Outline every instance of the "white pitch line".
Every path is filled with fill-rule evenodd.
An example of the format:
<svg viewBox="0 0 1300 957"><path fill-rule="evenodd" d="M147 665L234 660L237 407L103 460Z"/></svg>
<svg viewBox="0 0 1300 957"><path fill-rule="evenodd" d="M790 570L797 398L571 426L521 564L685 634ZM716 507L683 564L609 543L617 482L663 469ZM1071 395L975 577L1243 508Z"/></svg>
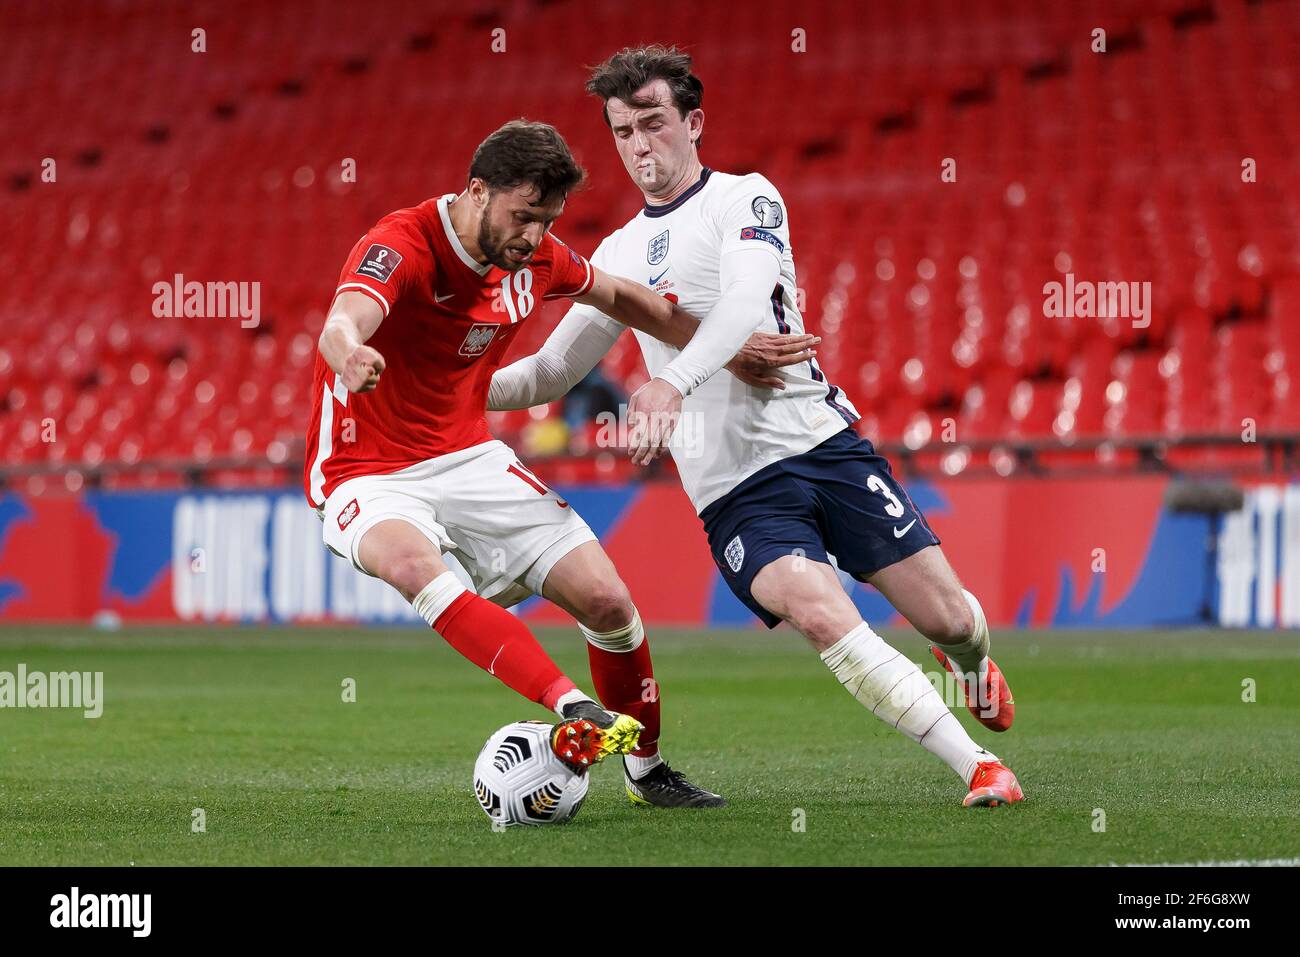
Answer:
<svg viewBox="0 0 1300 957"><path fill-rule="evenodd" d="M1300 866L1300 857L1293 858L1247 859L1224 861L1201 861L1181 863L1174 863L1166 862L1145 864L1141 863L1118 864L1114 863L1104 866L1119 867L1293 867Z"/></svg>

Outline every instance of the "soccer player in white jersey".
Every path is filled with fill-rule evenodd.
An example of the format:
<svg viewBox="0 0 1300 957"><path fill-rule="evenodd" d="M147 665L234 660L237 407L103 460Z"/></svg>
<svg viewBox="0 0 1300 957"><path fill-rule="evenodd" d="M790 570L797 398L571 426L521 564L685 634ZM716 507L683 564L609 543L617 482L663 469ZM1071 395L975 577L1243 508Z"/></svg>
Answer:
<svg viewBox="0 0 1300 957"><path fill-rule="evenodd" d="M1024 800L1017 778L998 758L974 742L915 663L885 643L866 623L842 586L835 566L878 589L930 643L933 654L956 678L975 717L988 729L1005 732L1014 717L1013 697L1001 672L988 656L989 630L978 600L959 583L930 527L881 456L852 428L859 416L845 393L827 381L813 357L780 371L781 385L768 389L744 383L723 368L755 330L802 335L788 213L778 189L760 174L732 175L707 169L700 159L703 87L686 53L657 45L620 51L593 71L586 88L604 102L604 116L627 172L644 196L644 209L601 243L590 261L603 270L641 280L682 307L653 334L635 332L652 378L628 403L635 461L644 465L667 447L703 523L716 563L733 592L770 628L785 620L806 637L842 685L871 712L950 765L967 786L966 806L996 806ZM488 407L511 410L554 401L587 374L625 329L590 305L574 305L540 351L496 372Z"/></svg>

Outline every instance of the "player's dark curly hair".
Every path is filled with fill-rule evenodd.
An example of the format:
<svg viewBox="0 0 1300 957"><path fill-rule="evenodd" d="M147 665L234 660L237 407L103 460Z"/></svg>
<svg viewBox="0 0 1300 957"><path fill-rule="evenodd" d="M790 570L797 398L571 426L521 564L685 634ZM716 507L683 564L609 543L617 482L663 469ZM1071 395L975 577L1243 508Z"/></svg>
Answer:
<svg viewBox="0 0 1300 957"><path fill-rule="evenodd" d="M530 184L538 189L540 203L545 203L557 196L566 196L583 182L585 173L575 160L567 144L559 132L549 124L518 119L506 123L486 138L476 149L469 170L469 179L480 178L491 190L512 189L523 184Z"/></svg>
<svg viewBox="0 0 1300 957"><path fill-rule="evenodd" d="M656 79L663 79L670 89L674 105L683 119L692 111L701 107L703 98L703 82L691 71L692 57L675 46L653 44L622 49L592 69L585 87L589 93L602 99L605 123L610 126L607 104L609 99L617 98L634 107L643 108L653 107L656 103L635 96L639 89ZM702 142L702 135L696 142L697 148Z"/></svg>

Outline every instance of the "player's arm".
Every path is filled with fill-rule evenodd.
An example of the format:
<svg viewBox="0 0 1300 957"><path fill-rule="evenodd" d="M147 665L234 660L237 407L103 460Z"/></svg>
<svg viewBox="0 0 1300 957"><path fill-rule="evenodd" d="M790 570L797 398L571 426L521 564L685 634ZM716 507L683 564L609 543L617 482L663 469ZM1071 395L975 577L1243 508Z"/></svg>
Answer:
<svg viewBox="0 0 1300 957"><path fill-rule="evenodd" d="M374 389L385 366L384 358L378 351L364 344L376 331L384 317L383 309L372 295L353 291L343 291L336 297L318 341L319 351L331 369L342 376L343 383L350 392L367 392Z"/></svg>
<svg viewBox="0 0 1300 957"><path fill-rule="evenodd" d="M699 329L682 351L657 377L676 388L682 396L687 395L723 368L729 359L754 332L756 327L768 316L772 292L780 277L780 261L765 250L756 248L730 252L722 256L720 262L720 281L721 295L718 302L701 324Z"/></svg>
<svg viewBox="0 0 1300 957"><path fill-rule="evenodd" d="M665 450L680 415L682 399L725 366L768 313L771 291L779 281L780 259L762 248L728 250L720 259L720 298L681 353L658 374L632 396L628 406L630 433L638 439L630 452L636 464L647 464Z"/></svg>
<svg viewBox="0 0 1300 957"><path fill-rule="evenodd" d="M578 304L569 310L538 352L495 371L490 386L488 404L490 410L523 409L556 401L581 381L610 350L624 330L605 319L594 307Z"/></svg>
<svg viewBox="0 0 1300 957"><path fill-rule="evenodd" d="M594 307L613 319L678 349L686 349L700 328L700 320L666 298L631 280L611 275L593 267L593 281L589 290L575 301ZM717 368L725 368L746 384L783 390L784 382L776 372L780 368L805 362L814 356L819 337L802 334L796 335L755 332L751 333Z"/></svg>

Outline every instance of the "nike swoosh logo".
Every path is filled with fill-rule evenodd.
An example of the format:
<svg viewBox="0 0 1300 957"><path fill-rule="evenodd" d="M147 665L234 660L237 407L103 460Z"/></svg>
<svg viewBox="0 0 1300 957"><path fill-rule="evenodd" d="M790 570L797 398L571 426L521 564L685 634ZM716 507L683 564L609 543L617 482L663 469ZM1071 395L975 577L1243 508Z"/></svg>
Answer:
<svg viewBox="0 0 1300 957"><path fill-rule="evenodd" d="M916 519L913 519L910 523L901 530L896 527L892 530L895 538L900 538L908 532L912 526L916 523Z"/></svg>
<svg viewBox="0 0 1300 957"><path fill-rule="evenodd" d="M455 294L448 294L444 296L440 296L435 293L435 302L440 303L454 297Z"/></svg>
<svg viewBox="0 0 1300 957"><path fill-rule="evenodd" d="M664 277L668 270L667 268L656 277L652 277L649 281L649 285L654 285Z"/></svg>
<svg viewBox="0 0 1300 957"><path fill-rule="evenodd" d="M504 649L504 643L498 650L489 666L488 671L489 675L495 676L494 668L496 660L497 660Z"/></svg>

